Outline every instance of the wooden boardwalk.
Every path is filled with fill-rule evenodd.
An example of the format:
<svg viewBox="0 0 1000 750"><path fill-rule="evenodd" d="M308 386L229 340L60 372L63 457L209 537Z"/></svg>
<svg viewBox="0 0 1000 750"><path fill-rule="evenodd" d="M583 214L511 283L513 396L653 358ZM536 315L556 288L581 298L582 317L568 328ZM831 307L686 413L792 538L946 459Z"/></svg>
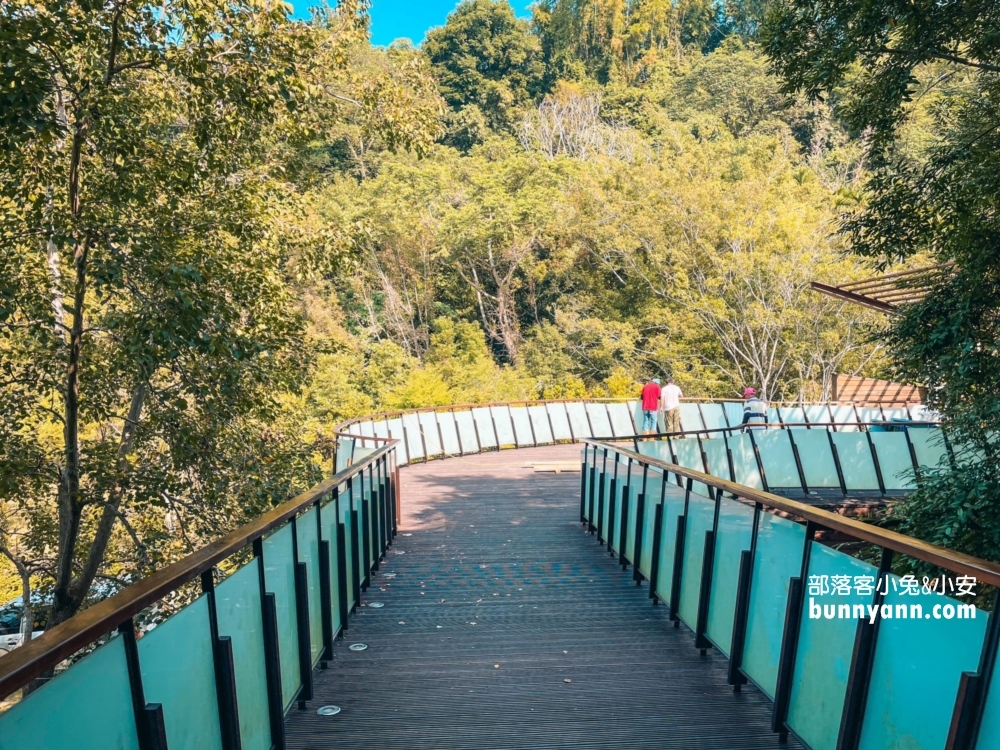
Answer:
<svg viewBox="0 0 1000 750"><path fill-rule="evenodd" d="M770 730L771 702L749 685L736 695L726 684L726 660L714 651L701 657L688 630L671 626L663 606L652 606L646 584L638 588L579 522L579 472L545 473L523 467L526 462L579 462L579 446L555 446L436 461L403 469L401 531L362 602L383 602L383 608L358 607L328 669L316 672L315 697L304 711L291 710L285 732L291 750L380 750L521 749L736 750L785 747ZM316 709L329 703L342 707L339 716L319 716ZM349 651L352 643L367 643L365 652Z"/></svg>

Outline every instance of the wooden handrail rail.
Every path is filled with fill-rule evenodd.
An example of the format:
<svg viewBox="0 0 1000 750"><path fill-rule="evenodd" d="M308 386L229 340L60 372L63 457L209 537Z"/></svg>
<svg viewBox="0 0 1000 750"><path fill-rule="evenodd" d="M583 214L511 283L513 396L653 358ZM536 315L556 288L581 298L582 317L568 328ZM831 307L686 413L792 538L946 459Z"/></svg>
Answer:
<svg viewBox="0 0 1000 750"><path fill-rule="evenodd" d="M0 659L0 700L53 668L62 661L173 591L194 579L315 503L339 485L355 476L392 450L395 446L389 443L350 467L176 562L127 587L117 594L84 610Z"/></svg>
<svg viewBox="0 0 1000 750"><path fill-rule="evenodd" d="M884 420L872 422L822 422L818 423L794 422L779 422L761 423L694 430L683 430L675 432L671 432L602 437L594 436L589 440L614 441L627 441L644 440L668 437L685 437L711 433L728 432L736 432L745 430L758 430L766 428L777 428L782 429L793 428L800 429L838 427L906 426L913 426L924 427L932 425L940 427L940 422L912 420L905 420L895 421Z"/></svg>
<svg viewBox="0 0 1000 750"><path fill-rule="evenodd" d="M804 520L813 522L824 528L844 533L856 539L874 544L960 574L973 576L978 580L1000 588L1000 565L941 547L812 506L674 464L615 445L592 439L582 439L584 443L619 453L633 460L685 478L700 482L714 488L765 506L787 512Z"/></svg>
<svg viewBox="0 0 1000 750"><path fill-rule="evenodd" d="M407 414L416 414L430 412L442 412L502 406L527 406L566 403L602 403L606 404L635 402L640 400L637 396L617 398L543 399L519 401L461 404L449 406L433 406L377 413L351 418L337 425L335 430L344 430L352 425L360 422L402 417ZM896 403L888 401L884 402L874 401L869 402L831 401L802 402L794 401L771 401L768 405L776 408L787 407L797 407L807 405L825 405L838 404L862 406L869 404ZM682 397L681 403L710 404L733 402L743 402L738 398L720 398ZM917 400L907 404L919 404Z"/></svg>

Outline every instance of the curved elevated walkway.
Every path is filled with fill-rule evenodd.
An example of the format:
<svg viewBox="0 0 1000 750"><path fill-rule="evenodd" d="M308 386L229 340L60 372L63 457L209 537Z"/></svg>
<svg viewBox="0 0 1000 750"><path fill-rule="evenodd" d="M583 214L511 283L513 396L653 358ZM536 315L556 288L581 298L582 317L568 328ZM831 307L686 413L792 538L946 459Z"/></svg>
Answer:
<svg viewBox="0 0 1000 750"><path fill-rule="evenodd" d="M727 660L712 651L701 657L687 628L673 628L663 606L652 606L646 583L640 589L579 523L580 445L562 445L491 453L414 465L401 471L403 517L399 535L362 601L385 603L383 608L360 607L327 670L316 672L314 697L306 711L292 710L286 720L287 745L293 750L383 748L442 750L454 748L693 749L745 750L780 746L770 728L771 702L750 685L737 695L726 684ZM525 463L576 465L572 472L535 471ZM331 703L344 709L335 717L318 716L315 709ZM348 644L367 643L367 651L350 652ZM799 748L793 738L784 747Z"/></svg>

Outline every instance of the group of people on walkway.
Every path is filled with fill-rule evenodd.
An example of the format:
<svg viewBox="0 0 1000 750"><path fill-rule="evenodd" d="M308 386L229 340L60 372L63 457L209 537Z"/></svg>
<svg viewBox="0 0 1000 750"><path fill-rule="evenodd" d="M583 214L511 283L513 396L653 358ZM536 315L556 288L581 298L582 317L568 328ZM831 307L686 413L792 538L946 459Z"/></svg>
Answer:
<svg viewBox="0 0 1000 750"><path fill-rule="evenodd" d="M665 433L677 433L682 431L680 416L680 399L684 396L672 377L668 377L665 385L661 386L661 379L657 377L646 383L641 392L641 407L643 414L643 435L657 434L659 425L659 416L662 412ZM756 390L752 387L746 387L743 392L744 404L742 425L744 429L763 429L767 423L767 404L757 396Z"/></svg>

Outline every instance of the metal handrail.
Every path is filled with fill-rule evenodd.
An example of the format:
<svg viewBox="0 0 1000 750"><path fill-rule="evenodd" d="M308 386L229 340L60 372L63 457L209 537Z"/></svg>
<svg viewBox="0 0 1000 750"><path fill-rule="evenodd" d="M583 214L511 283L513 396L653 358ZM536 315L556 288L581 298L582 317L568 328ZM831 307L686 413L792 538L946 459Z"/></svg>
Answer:
<svg viewBox="0 0 1000 750"><path fill-rule="evenodd" d="M52 669L61 661L111 631L147 607L200 575L318 502L340 484L353 478L394 449L395 440L344 470L244 525L104 600L80 612L0 659L0 697L6 696Z"/></svg>
<svg viewBox="0 0 1000 750"><path fill-rule="evenodd" d="M616 452L641 464L657 467L665 472L698 482L756 503L786 512L827 529L844 533L856 539L874 544L960 574L970 575L993 586L1000 587L1000 565L913 538L770 493L726 480L615 445L597 440L584 438L582 442L604 450Z"/></svg>

